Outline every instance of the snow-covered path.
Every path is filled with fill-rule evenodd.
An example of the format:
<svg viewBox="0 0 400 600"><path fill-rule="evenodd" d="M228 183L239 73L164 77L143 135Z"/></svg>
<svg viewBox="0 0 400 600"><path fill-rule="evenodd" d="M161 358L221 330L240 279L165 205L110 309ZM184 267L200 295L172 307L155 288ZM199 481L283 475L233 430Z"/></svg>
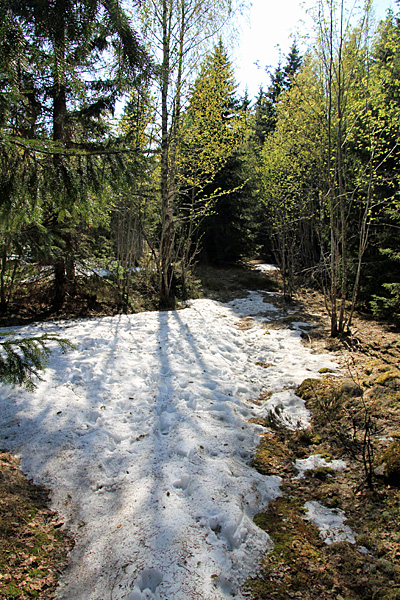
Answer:
<svg viewBox="0 0 400 600"><path fill-rule="evenodd" d="M256 570L262 553L272 544L266 533L254 526L252 516L279 494L279 478L263 476L248 466L262 429L248 420L265 413L268 408L281 404L293 422L308 417L301 402L288 387L299 384L305 377L316 376L320 367L333 367L328 355L313 355L301 344L299 331L286 329L266 331L261 324L277 316L276 309L262 293L251 292L247 298L224 304L209 300L195 300L184 310L42 324L17 329L21 335L38 335L43 332L65 336L78 347L64 354L55 348L43 380L33 393L0 386L0 445L21 455L23 469L32 479L52 489L53 506L74 534L76 545L56 596L60 600L221 600L243 598L239 586ZM262 407L253 402L266 389L276 392ZM255 327L238 329L240 318L253 316Z"/></svg>

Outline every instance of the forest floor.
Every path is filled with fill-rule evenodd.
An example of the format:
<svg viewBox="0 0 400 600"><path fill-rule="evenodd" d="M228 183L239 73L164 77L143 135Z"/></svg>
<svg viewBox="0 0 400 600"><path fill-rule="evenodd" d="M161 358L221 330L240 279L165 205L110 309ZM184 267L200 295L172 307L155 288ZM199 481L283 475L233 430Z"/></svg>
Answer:
<svg viewBox="0 0 400 600"><path fill-rule="evenodd" d="M279 294L270 300L288 312L288 317L269 324L268 329L290 327L294 320L314 324L303 336L304 345L316 352L333 352L341 367L341 376L325 373L320 380L305 380L296 393L305 400L312 416L309 428L294 430L288 427L277 411L259 424L269 427L263 435L254 460L254 467L265 475L279 475L282 479L282 495L255 517L256 524L267 532L274 542L274 549L264 558L261 575L248 582L248 591L255 600L298 598L311 600L335 598L339 600L400 600L400 491L400 374L399 370L400 348L399 330L373 321L366 316L356 315L350 335L341 340L329 337L329 322L321 295L312 290L299 290L292 306L285 306ZM20 472L17 459L5 452L0 453L0 599L10 598L49 600L54 597L57 580L73 542L61 529L57 516L48 509L46 491L27 481ZM260 289L262 282L269 289L279 289L279 275L270 273L267 285L258 272L234 268L198 271L205 297L226 301L243 294L244 289ZM357 543L345 541L326 544L315 524L305 518L305 502L311 501L330 509L343 510ZM346 468L340 471L328 467L331 460L345 460Z"/></svg>
<svg viewBox="0 0 400 600"><path fill-rule="evenodd" d="M282 477L284 494L268 506L268 511L257 514L254 521L271 536L275 546L265 559L261 576L249 582L248 588L256 600L284 600L290 598L313 600L335 598L339 600L400 600L400 370L400 328L373 320L369 315L356 313L350 334L340 339L330 338L330 319L326 312L324 298L318 291L303 288L299 290L288 309L288 317L276 323L275 327L289 327L294 319L315 325L303 335L303 344L317 352L334 352L341 367L341 377L331 377L327 372L322 380L305 380L296 393L305 400L312 416L310 427L293 431L277 416L272 415L267 424L269 432L264 434L253 464L262 473ZM346 541L328 544L322 540L317 527L305 517L305 504L310 498L326 507L341 510L346 514L346 522L356 534L356 545ZM208 295L226 302L235 292L235 278L228 273L217 274L220 280L228 279L221 295L216 281L212 279ZM317 457L299 477L294 465L307 457ZM347 466L342 472L329 468L329 461L345 460ZM279 287L280 279L278 271L268 274ZM319 466L318 456L327 461L328 466ZM272 301L284 306L282 295Z"/></svg>

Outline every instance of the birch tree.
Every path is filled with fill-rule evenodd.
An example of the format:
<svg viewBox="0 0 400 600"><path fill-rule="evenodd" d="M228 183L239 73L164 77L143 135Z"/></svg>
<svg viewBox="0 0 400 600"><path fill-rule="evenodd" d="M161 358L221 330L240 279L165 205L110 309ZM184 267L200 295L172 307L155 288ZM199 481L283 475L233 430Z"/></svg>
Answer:
<svg viewBox="0 0 400 600"><path fill-rule="evenodd" d="M328 208L330 237L329 244L329 259L326 264L329 275L329 288L326 288L326 300L331 323L331 336L342 335L348 325L347 302L349 295L349 216L358 187L351 171L351 155L349 142L352 129L356 126L361 115L353 101L355 95L360 92L360 86L368 59L370 39L368 34L369 28L370 7L368 3L362 8L358 22L354 24L355 16L351 10L346 10L345 0L340 0L337 4L332 0L320 2L318 8L318 43L317 50L321 66L321 83L325 97L325 124L327 140L326 159L323 173L326 190L325 196ZM365 97L367 89L362 91Z"/></svg>
<svg viewBox="0 0 400 600"><path fill-rule="evenodd" d="M161 219L157 266L158 269L160 304L164 306L172 306L175 300L174 283L176 279L175 267L176 217L176 201L179 191L179 183L177 177L178 148L182 122L182 114L189 86L198 67L201 54L226 22L232 11L231 0L147 0L143 6L142 15L145 34L160 63L160 74L157 81L159 100L160 138L160 213Z"/></svg>

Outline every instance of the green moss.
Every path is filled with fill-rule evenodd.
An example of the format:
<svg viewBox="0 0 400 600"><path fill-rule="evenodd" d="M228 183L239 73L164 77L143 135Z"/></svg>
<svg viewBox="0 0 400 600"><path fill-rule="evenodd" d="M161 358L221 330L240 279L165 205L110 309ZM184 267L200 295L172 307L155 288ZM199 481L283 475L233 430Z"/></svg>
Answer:
<svg viewBox="0 0 400 600"><path fill-rule="evenodd" d="M314 545L319 546L319 533L317 528L310 522L303 519L303 509L300 501L292 498L284 497L276 500L269 505L267 511L258 514L253 518L256 525L268 533L274 542L274 548L269 555L285 562L295 559L299 553L300 546L305 555L315 553Z"/></svg>
<svg viewBox="0 0 400 600"><path fill-rule="evenodd" d="M296 391L296 395L304 400L308 400L314 397L316 391L320 389L321 385L321 380L317 379L308 378L303 381Z"/></svg>
<svg viewBox="0 0 400 600"><path fill-rule="evenodd" d="M325 399L331 400L337 393L337 388L336 390L337 382L332 381L332 378L327 377L323 379L317 379L309 378L304 380L296 390L296 395L306 401L311 401Z"/></svg>
<svg viewBox="0 0 400 600"><path fill-rule="evenodd" d="M383 373L376 379L375 383L379 385L384 385L388 382L392 380L400 378L400 373L399 371L391 370L392 371L387 371Z"/></svg>
<svg viewBox="0 0 400 600"><path fill-rule="evenodd" d="M400 590L396 589L386 592L382 597L382 600L400 600Z"/></svg>
<svg viewBox="0 0 400 600"><path fill-rule="evenodd" d="M314 439L312 431L309 429L302 429L304 430L299 430L296 434L296 439L298 443L308 446L312 444Z"/></svg>
<svg viewBox="0 0 400 600"><path fill-rule="evenodd" d="M326 481L326 480L335 476L335 472L332 468L328 467L318 467L316 468L311 470L307 470L306 473L315 478L321 481Z"/></svg>
<svg viewBox="0 0 400 600"><path fill-rule="evenodd" d="M10 583L4 587L4 598L8 598L10 600L15 598L19 598L22 596L23 592L19 589L16 587L14 583Z"/></svg>
<svg viewBox="0 0 400 600"><path fill-rule="evenodd" d="M263 570L260 576L248 581L246 586L256 600L268 600L272 598L282 600L292 597L291 593L298 593L305 594L309 587L310 579L314 564L323 565L322 545L320 541L318 529L310 522L303 519L302 501L292 498L282 497L269 504L267 511L257 514L254 520L257 525L269 534L274 544L273 548L265 559Z"/></svg>

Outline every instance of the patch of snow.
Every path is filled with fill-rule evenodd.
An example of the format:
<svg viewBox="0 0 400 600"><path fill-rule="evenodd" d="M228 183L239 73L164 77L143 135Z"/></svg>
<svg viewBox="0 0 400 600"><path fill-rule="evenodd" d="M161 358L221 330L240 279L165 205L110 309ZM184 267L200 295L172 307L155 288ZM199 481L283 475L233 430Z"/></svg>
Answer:
<svg viewBox="0 0 400 600"><path fill-rule="evenodd" d="M316 326L314 325L316 324L312 324L304 322L297 322L295 321L291 323L293 328L301 331L310 329Z"/></svg>
<svg viewBox="0 0 400 600"><path fill-rule="evenodd" d="M321 455L317 454L312 455L305 459L296 459L294 464L299 473L296 479L302 478L307 470L312 470L321 467L328 467L336 471L341 471L345 470L347 466L345 461L337 459L333 460L329 462L324 459Z"/></svg>
<svg viewBox="0 0 400 600"><path fill-rule="evenodd" d="M77 347L64 354L56 345L43 378L34 392L0 385L0 445L20 455L23 469L34 481L52 489L52 505L77 540L56 595L57 600L94 600L111 597L115 600L199 600L242 600L240 585L257 571L263 554L273 545L269 536L253 523L252 517L280 494L280 477L262 475L249 466L263 428L248 421L269 406L259 407L253 403L265 389L275 392L268 406L280 405L294 424L304 413L290 386L298 385L306 377L317 377L321 366L335 368L330 356L313 354L302 345L299 331L273 330L267 335L263 325L270 309L262 292L250 292L248 297L225 304L205 299L194 300L183 310L42 323L14 329L24 336L46 333L67 338ZM252 315L256 326L243 331L238 328L238 319ZM258 366L259 362L274 363L269 369Z"/></svg>
<svg viewBox="0 0 400 600"><path fill-rule="evenodd" d="M263 272L269 272L277 270L279 270L279 268L277 265L271 264L259 264L254 267L254 270L257 270Z"/></svg>
<svg viewBox="0 0 400 600"><path fill-rule="evenodd" d="M76 269L78 273L84 276L89 277L93 275L96 275L101 278L110 276L113 272L102 267L99 267L95 265L89 266L91 265L77 265ZM130 273L138 273L143 269L140 267L136 267L134 266L130 268Z"/></svg>
<svg viewBox="0 0 400 600"><path fill-rule="evenodd" d="M327 545L338 542L347 541L355 545L356 541L354 533L350 527L344 524L346 520L344 512L340 509L330 509L322 505L316 501L310 501L305 503L305 508L307 512L307 519L314 523L318 527L321 537Z"/></svg>
<svg viewBox="0 0 400 600"><path fill-rule="evenodd" d="M298 397L293 389L289 389L280 392L274 393L269 400L264 403L259 411L260 415L266 417L270 411L288 428L292 430L301 429L308 427L310 423L311 414L306 407L304 400Z"/></svg>

